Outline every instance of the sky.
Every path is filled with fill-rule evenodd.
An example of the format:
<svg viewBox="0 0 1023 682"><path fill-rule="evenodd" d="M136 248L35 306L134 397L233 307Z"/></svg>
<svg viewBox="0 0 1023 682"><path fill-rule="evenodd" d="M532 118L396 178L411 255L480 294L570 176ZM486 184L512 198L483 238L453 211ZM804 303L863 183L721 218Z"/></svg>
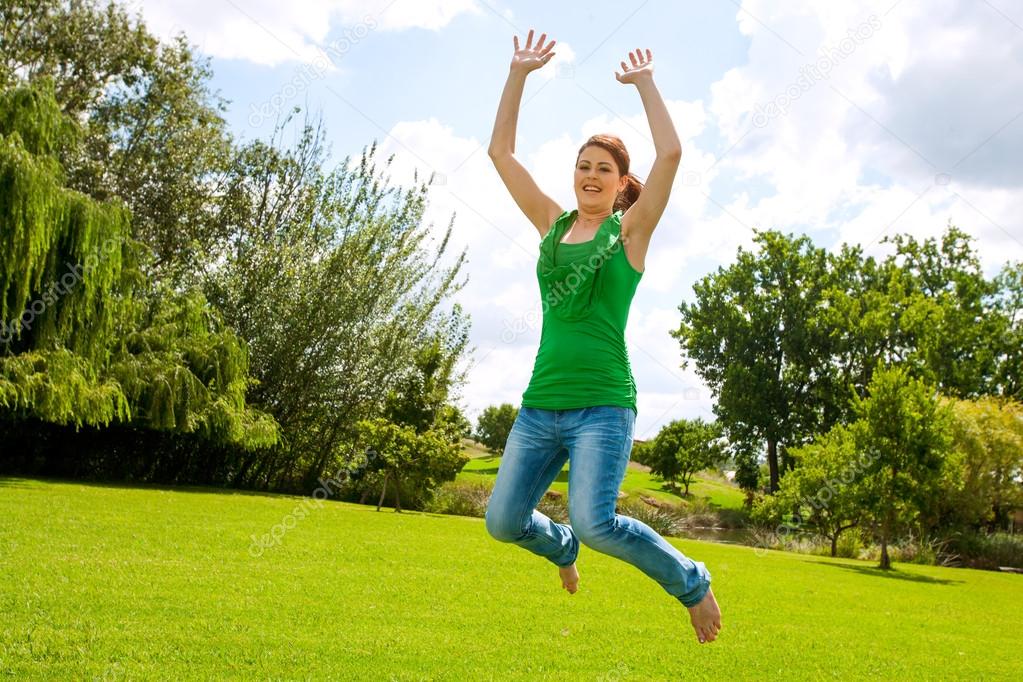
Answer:
<svg viewBox="0 0 1023 682"><path fill-rule="evenodd" d="M713 397L668 331L680 325L679 304L693 301L693 283L734 261L738 248L752 249L754 228L808 235L819 248L859 243L868 255L883 257L892 247L882 237L905 232L919 239L940 236L950 223L970 234L988 276L1023 255L1023 5L1009 0L869 0L843 4L827 0L749 0L610 2L500 2L496 0L177 0L124 2L163 40L182 31L213 68L212 88L230 101L225 116L237 140L269 139L276 122L294 106L323 117L333 166L357 158L376 141L378 160L395 155L388 172L395 186L432 177L426 221L439 237L453 220L450 263L464 249L466 286L454 297L471 316L469 379L458 402L473 422L484 407L507 402L517 406L528 383L540 338L542 311L535 271L539 234L513 202L486 153L516 34L523 46L529 29L557 40L552 61L527 77L514 151L543 190L567 209L576 207L572 184L575 155L582 142L594 133L616 133L630 150L631 170L644 181L654 158L649 126L635 86L619 84L613 74L632 49L651 49L656 83L683 144L683 157L667 208L653 235L625 334L638 393L635 438L645 441L674 418L713 418Z"/></svg>

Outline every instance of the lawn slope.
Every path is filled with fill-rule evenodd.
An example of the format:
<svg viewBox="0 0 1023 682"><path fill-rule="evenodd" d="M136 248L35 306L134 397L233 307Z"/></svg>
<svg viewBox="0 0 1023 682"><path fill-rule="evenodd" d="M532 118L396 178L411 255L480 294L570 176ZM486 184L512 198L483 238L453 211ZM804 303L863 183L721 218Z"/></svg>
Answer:
<svg viewBox="0 0 1023 682"><path fill-rule="evenodd" d="M554 566L522 549L492 540L479 518L374 511L374 507L270 495L0 478L0 677L19 679L222 679L493 680L844 679L1020 679L1023 674L1018 642L1019 606L1023 601L1023 576L900 564L888 575L866 563L775 552L760 556L751 548L671 539L682 551L708 564L725 617L719 641L700 646L692 635L684 609L636 568L582 547L580 591L572 596L561 589ZM275 531L280 544L254 545L252 539Z"/></svg>

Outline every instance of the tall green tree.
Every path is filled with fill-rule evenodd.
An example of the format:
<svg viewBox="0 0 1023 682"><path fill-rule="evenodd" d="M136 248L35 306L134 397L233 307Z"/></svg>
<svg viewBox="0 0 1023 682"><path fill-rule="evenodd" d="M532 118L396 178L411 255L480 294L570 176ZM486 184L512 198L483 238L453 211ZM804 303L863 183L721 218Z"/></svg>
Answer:
<svg viewBox="0 0 1023 682"><path fill-rule="evenodd" d="M18 87L0 93L0 323L0 412L8 425L30 419L61 425L105 427L115 423L138 428L202 434L211 441L255 448L276 442L277 426L267 415L251 409L244 401L249 382L247 348L196 292L178 293L154 286L141 275L135 263L145 254L129 236L131 215L119 201L100 202L64 186L64 172L58 160L61 146L72 145L78 132L73 121L59 110L51 83L43 81L36 87Z"/></svg>
<svg viewBox="0 0 1023 682"><path fill-rule="evenodd" d="M703 278L694 285L695 302L680 304L681 326L670 334L679 341L683 354L683 368L693 361L698 374L713 391L716 399L714 410L732 442L742 444L744 452L752 452L759 443L766 443L771 490L778 489L780 448L797 445L821 427L820 410L822 368L830 361L825 352L827 331L819 322L819 311L826 291L827 258L825 250L815 248L806 236L790 237L773 231L757 232L754 240L758 247L757 253L739 249L736 263Z"/></svg>
<svg viewBox="0 0 1023 682"><path fill-rule="evenodd" d="M67 173L66 185L101 201L120 198L132 213L132 236L150 248L154 256L140 264L152 278L176 285L193 282L216 242L224 238L220 201L232 159L232 142L223 117L227 102L210 88L209 60L198 57L181 34L163 44L148 32L140 17L131 17L120 3L91 0L30 0L26 2L3 0L0 5L0 87L53 80L57 102L63 112L83 125L76 144L62 148L60 160Z"/></svg>
<svg viewBox="0 0 1023 682"><path fill-rule="evenodd" d="M939 403L934 388L919 379L912 378L905 369L894 367L875 370L865 398L853 393L853 409L858 418L851 426L853 440L861 458L862 475L858 486L861 493L861 506L868 521L881 543L880 568L891 568L888 546L901 528L918 520L945 491L942 484L948 480L950 467L953 463L949 456L952 444L952 420L950 408Z"/></svg>
<svg viewBox="0 0 1023 682"><path fill-rule="evenodd" d="M1007 322L996 304L999 283L985 278L977 255L971 245L972 237L950 224L939 241L933 238L919 242L909 235L896 235L890 239L895 243L899 269L891 269L900 280L889 296L897 310L898 328L894 340L894 360L910 368L914 375L936 386L943 394L966 397L998 393L997 377L998 361Z"/></svg>
<svg viewBox="0 0 1023 682"><path fill-rule="evenodd" d="M430 244L431 230L422 223L428 200L428 183L420 182L412 188L392 187L377 164L375 143L356 163L347 158L330 172L322 168L323 130L306 120L294 149L257 141L238 151L223 204L230 232L204 276L205 293L252 348L253 372L258 381L249 398L275 416L285 435L284 445L267 458L253 458L238 470L239 481L254 485L303 489L339 461L344 444L355 438L354 423L391 412L391 416L422 428L433 422L437 411L465 378L456 368L466 347L468 318L460 307L447 302L464 284L460 277L465 258L464 250L447 263L451 224L435 245Z"/></svg>

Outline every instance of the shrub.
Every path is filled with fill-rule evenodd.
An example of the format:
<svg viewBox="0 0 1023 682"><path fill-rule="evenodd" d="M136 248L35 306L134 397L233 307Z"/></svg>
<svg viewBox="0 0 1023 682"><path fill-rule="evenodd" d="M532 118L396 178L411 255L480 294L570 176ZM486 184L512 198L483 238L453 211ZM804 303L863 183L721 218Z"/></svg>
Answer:
<svg viewBox="0 0 1023 682"><path fill-rule="evenodd" d="M1000 532L988 534L973 532L956 533L949 538L946 550L950 555L954 554L957 560L963 565L973 568L996 569L1000 566L1023 568L1023 536Z"/></svg>
<svg viewBox="0 0 1023 682"><path fill-rule="evenodd" d="M456 481L447 481L435 490L434 497L424 506L424 511L436 513L478 517L484 517L487 505L492 489L492 483L481 481Z"/></svg>

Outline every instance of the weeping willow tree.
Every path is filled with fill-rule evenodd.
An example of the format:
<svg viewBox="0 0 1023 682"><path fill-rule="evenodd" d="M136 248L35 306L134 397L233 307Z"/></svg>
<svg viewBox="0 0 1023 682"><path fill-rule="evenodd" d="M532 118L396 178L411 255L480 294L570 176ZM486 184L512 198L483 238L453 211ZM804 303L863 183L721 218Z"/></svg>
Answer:
<svg viewBox="0 0 1023 682"><path fill-rule="evenodd" d="M61 114L50 82L30 87L19 87L0 93L0 390L0 415L6 426L39 423L64 426L101 428L113 426L192 434L211 443L253 449L277 443L277 424L271 417L246 405L245 396L250 381L247 347L234 332L226 328L201 294L158 288L141 276L139 264L148 256L142 246L130 238L130 213L120 201L101 202L66 188L58 152L77 135L73 121Z"/></svg>

